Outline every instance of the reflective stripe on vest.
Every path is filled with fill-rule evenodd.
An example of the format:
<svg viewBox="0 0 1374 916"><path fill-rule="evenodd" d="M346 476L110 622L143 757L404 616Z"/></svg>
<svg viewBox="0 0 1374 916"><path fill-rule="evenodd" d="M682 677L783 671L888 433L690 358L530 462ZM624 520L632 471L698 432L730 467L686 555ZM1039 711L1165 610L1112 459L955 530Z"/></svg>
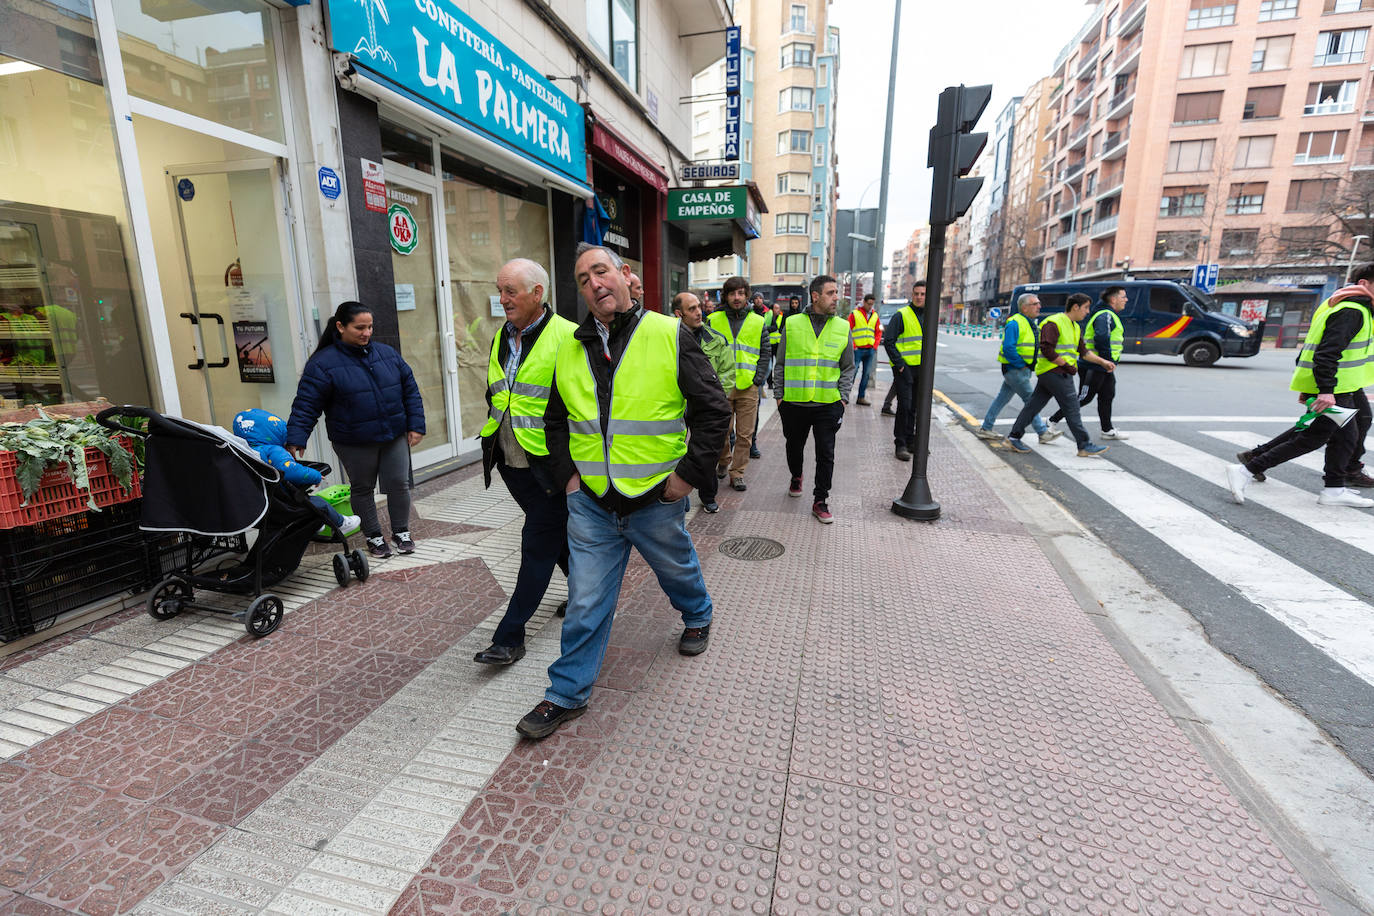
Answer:
<svg viewBox="0 0 1374 916"><path fill-rule="evenodd" d="M733 335L726 310L722 309L711 313L707 320L710 326L725 337L730 344L734 353L736 371L735 388L747 388L752 386L759 361L765 327L763 317L752 311L748 312L741 325L738 341Z"/></svg>
<svg viewBox="0 0 1374 916"><path fill-rule="evenodd" d="M1017 334L1016 351L1026 366L1033 365L1037 338L1037 330L1032 321L1023 314L1019 312L1010 319L1008 323L1017 325ZM1003 364L1009 364L999 340L998 349L998 361Z"/></svg>
<svg viewBox="0 0 1374 916"><path fill-rule="evenodd" d="M918 318L913 308L908 305L899 310L897 314L902 317L902 325L901 334L897 339L895 344L897 352L906 365L919 365L921 361L922 349L922 329Z"/></svg>
<svg viewBox="0 0 1374 916"><path fill-rule="evenodd" d="M1096 352L1094 345L1096 334L1093 330L1101 314L1108 314L1111 326L1109 333L1109 342L1110 352L1107 358L1113 361L1119 359L1124 347L1124 327L1114 310L1109 307L1094 312L1088 319L1085 345L1087 349Z"/></svg>
<svg viewBox="0 0 1374 916"><path fill-rule="evenodd" d="M563 340L571 335L576 326L572 321L551 313L535 341L533 347L520 364L513 385L508 384L505 369L499 359L500 344L506 329L502 326L492 343L489 360L488 379L491 402L488 419L479 434L485 439L496 433L503 418L509 413L511 427L517 442L529 454L543 456L548 454L543 424L557 352Z"/></svg>
<svg viewBox="0 0 1374 916"><path fill-rule="evenodd" d="M819 339L815 334L809 313L797 313L786 320L786 347L783 355L784 387L783 401L791 403L834 403L840 400L838 384L841 376L839 361L849 341L849 326L843 319L831 316L823 327Z"/></svg>
<svg viewBox="0 0 1374 916"><path fill-rule="evenodd" d="M879 322L878 313L874 311L866 317L862 309L854 311L851 315L855 322L852 328L852 340L855 348L871 348L876 346L876 334Z"/></svg>
<svg viewBox="0 0 1374 916"><path fill-rule="evenodd" d="M590 362L594 353L570 335L558 350L555 376L558 390L568 410L570 454L584 484L598 496L603 496L612 488L630 499L647 493L670 474L687 451L685 415L686 401L678 385L678 321L656 313L644 311L633 331L611 381L610 416L603 424L598 403L595 377ZM598 345L594 358L604 358Z"/></svg>
<svg viewBox="0 0 1374 916"><path fill-rule="evenodd" d="M1059 336L1055 348L1055 355L1066 359L1068 366L1076 367L1078 360L1078 353L1082 337L1082 329L1080 325L1068 318L1066 313L1061 312L1053 315L1041 322L1040 332L1043 337L1045 327L1053 325L1058 329ZM1058 367L1053 361L1046 359L1041 352L1037 357L1035 367L1036 374L1041 375Z"/></svg>
<svg viewBox="0 0 1374 916"><path fill-rule="evenodd" d="M1317 308L1311 326L1297 356L1296 366L1290 385L1291 390L1314 394L1319 393L1314 371L1314 357L1329 318L1338 311L1356 308L1362 315L1361 326L1339 357L1334 393L1344 393L1361 389L1374 383L1374 322L1368 309L1356 302L1345 301L1331 305L1329 300Z"/></svg>
<svg viewBox="0 0 1374 916"><path fill-rule="evenodd" d="M776 349L781 339L782 319L775 314L771 314L768 326L768 339L771 347Z"/></svg>

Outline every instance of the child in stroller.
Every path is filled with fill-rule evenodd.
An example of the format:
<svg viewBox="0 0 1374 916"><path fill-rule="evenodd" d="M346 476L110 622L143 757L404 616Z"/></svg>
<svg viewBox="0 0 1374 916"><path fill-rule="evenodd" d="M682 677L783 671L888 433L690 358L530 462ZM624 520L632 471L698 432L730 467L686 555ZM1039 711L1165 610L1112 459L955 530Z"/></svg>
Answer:
<svg viewBox="0 0 1374 916"><path fill-rule="evenodd" d="M263 409L247 409L236 414L233 421L233 432L248 443L264 461L281 472L286 481L306 491L312 490L322 482L322 476L318 471L299 462L285 449L287 430L287 422ZM329 523L339 535L355 534L361 522L357 515L343 516L321 497L311 494L310 501L329 516Z"/></svg>

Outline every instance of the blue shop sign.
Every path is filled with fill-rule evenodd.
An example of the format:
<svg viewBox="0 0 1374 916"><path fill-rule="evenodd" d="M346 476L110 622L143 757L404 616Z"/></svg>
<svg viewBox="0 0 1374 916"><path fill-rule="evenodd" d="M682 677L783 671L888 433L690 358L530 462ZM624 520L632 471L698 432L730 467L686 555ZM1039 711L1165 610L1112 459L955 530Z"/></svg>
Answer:
<svg viewBox="0 0 1374 916"><path fill-rule="evenodd" d="M355 57L355 66L401 88L444 115L480 131L488 137L579 182L587 184L584 109L448 0L333 0L328 4L333 49Z"/></svg>

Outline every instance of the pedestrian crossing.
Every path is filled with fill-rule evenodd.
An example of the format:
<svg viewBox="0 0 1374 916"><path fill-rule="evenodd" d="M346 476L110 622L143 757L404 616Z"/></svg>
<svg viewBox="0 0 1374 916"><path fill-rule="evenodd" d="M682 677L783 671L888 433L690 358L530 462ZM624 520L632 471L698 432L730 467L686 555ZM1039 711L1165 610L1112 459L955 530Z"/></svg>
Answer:
<svg viewBox="0 0 1374 916"><path fill-rule="evenodd" d="M1129 441L1116 444L1104 459L1079 459L1072 442L1060 441L1036 448L1035 454L1088 490L1102 495L1135 525L1215 579L1235 589L1243 597L1368 684L1374 684L1374 609L1363 595L1352 594L1216 517L1201 500L1185 500L1124 466L1132 449L1161 461L1202 484L1199 492L1231 502L1223 474L1225 459L1155 433L1133 430ZM1367 554L1374 553L1374 521L1367 510L1317 506L1315 493L1320 481L1309 491L1272 479L1247 490L1247 501L1275 512L1307 531L1351 545ZM1269 437L1253 434L1242 443L1252 445ZM1177 488L1198 493L1196 485Z"/></svg>

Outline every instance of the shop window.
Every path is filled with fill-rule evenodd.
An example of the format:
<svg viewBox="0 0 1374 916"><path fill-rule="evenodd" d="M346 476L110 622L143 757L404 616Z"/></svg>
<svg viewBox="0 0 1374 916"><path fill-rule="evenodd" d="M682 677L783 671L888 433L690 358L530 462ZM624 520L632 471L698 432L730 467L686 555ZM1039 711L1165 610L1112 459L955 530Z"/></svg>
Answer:
<svg viewBox="0 0 1374 916"><path fill-rule="evenodd" d="M403 125L382 119L380 127L383 160L406 166L433 175L433 142L429 136L420 134Z"/></svg>
<svg viewBox="0 0 1374 916"><path fill-rule="evenodd" d="M1232 184L1229 192L1226 211L1227 215L1254 215L1262 212L1266 188L1266 183L1236 183Z"/></svg>
<svg viewBox="0 0 1374 916"><path fill-rule="evenodd" d="M129 94L274 141L283 141L275 38L271 8L260 0L227 0L204 6L187 3L174 7L135 0L112 0Z"/></svg>
<svg viewBox="0 0 1374 916"><path fill-rule="evenodd" d="M1284 35L1257 39L1253 49L1250 70L1255 72L1289 69L1294 35Z"/></svg>
<svg viewBox="0 0 1374 916"><path fill-rule="evenodd" d="M1354 111L1355 102L1360 84L1359 80L1339 80L1313 83L1309 84L1303 115L1318 115L1350 113Z"/></svg>
<svg viewBox="0 0 1374 916"><path fill-rule="evenodd" d="M144 307L107 98L102 85L20 60L0 55L0 197L0 408L88 401L102 396L115 403L150 404L150 387L136 313ZM28 48L11 35L0 35L0 44L28 58L46 59L56 44L53 24L34 19L34 29L18 33L45 47ZM55 53L51 62L63 65Z"/></svg>
<svg viewBox="0 0 1374 916"><path fill-rule="evenodd" d="M636 0L587 0L586 8L588 34L594 46L605 56L622 79L633 88L638 89L637 50L637 11Z"/></svg>
<svg viewBox="0 0 1374 916"><path fill-rule="evenodd" d="M1181 60L1180 78L1200 78L1226 74L1228 66L1231 42L1188 46L1183 49Z"/></svg>

